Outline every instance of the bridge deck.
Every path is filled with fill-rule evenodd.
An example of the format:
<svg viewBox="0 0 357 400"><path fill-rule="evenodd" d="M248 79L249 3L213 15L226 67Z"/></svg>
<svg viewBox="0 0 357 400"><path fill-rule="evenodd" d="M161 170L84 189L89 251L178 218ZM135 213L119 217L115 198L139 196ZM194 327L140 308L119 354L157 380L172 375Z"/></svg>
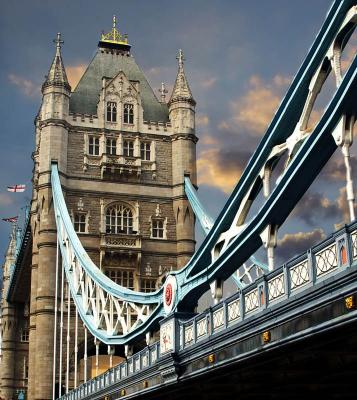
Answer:
<svg viewBox="0 0 357 400"><path fill-rule="evenodd" d="M353 334L357 324L357 222L340 230L318 245L269 274L262 277L245 289L199 315L171 314L161 324L161 341L147 348L100 376L89 381L67 395L63 399L74 399L129 398L184 398L188 395L206 399L215 398L219 395L245 394L251 398L258 398L262 393L272 398L280 398L289 391L289 398L294 398L303 393L320 393L322 389L337 398L345 398L353 393L353 377L357 377L357 335ZM173 341L167 348L163 335L167 326L173 326Z"/></svg>

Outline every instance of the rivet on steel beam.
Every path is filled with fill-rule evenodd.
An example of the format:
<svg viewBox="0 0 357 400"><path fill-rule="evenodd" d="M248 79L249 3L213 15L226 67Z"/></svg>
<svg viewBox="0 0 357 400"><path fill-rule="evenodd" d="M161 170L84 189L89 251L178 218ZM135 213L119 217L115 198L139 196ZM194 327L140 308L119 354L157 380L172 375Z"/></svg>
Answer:
<svg viewBox="0 0 357 400"><path fill-rule="evenodd" d="M264 331L262 335L262 339L265 344L270 342L271 340L271 332L269 331Z"/></svg>
<svg viewBox="0 0 357 400"><path fill-rule="evenodd" d="M356 296L352 295L345 298L345 305L348 310L354 309L356 306L356 302L355 297Z"/></svg>

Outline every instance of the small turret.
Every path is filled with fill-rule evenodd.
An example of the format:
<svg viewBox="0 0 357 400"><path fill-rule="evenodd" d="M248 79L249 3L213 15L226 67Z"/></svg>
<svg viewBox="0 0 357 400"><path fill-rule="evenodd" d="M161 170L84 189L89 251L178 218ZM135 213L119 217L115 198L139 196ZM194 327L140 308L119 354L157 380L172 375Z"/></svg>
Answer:
<svg viewBox="0 0 357 400"><path fill-rule="evenodd" d="M173 129L174 133L172 137L172 179L175 190L174 210L176 218L176 229L178 260L178 267L182 267L186 264L193 253L195 244L194 239L194 217L185 193L184 182L184 177L189 176L193 184L197 186L196 167L196 146L197 138L195 134L195 107L196 103L193 97L186 78L184 70L184 57L181 48L177 57L178 61L178 71L171 97L168 103L169 109L169 116Z"/></svg>
<svg viewBox="0 0 357 400"><path fill-rule="evenodd" d="M56 52L55 56L48 73L46 76L46 80L42 86L42 94L46 88L52 86L62 87L66 89L70 92L71 88L68 81L61 54L61 44L65 43L61 38L61 34L58 32L57 37L54 41L56 44Z"/></svg>
<svg viewBox="0 0 357 400"><path fill-rule="evenodd" d="M5 280L9 279L10 273L10 268L13 264L15 260L17 248L17 244L19 241L18 237L19 235L19 229L18 229L16 224L13 224L12 231L10 238L9 244L5 255L4 269L3 273L4 279Z"/></svg>
<svg viewBox="0 0 357 400"><path fill-rule="evenodd" d="M69 99L71 91L71 88L68 81L61 54L61 46L64 42L60 39L62 34L58 33L54 43L56 43L56 52L45 81L42 86L43 102L42 101L41 118L42 120L55 118L58 119L63 119L68 115Z"/></svg>
<svg viewBox="0 0 357 400"><path fill-rule="evenodd" d="M39 174L50 169L51 161L56 160L62 173L66 173L67 155L68 127L66 122L69 112L69 100L71 93L71 88L68 81L61 54L61 46L64 42L61 39L61 34L57 33L57 38L53 41L56 45L56 52L48 73L42 87L42 92L43 96L41 108L36 142L40 143L38 156L39 170ZM47 183L48 176L43 176L39 183Z"/></svg>
<svg viewBox="0 0 357 400"><path fill-rule="evenodd" d="M193 133L195 128L195 107L196 103L192 95L184 70L184 57L183 52L180 48L177 58L178 62L178 71L175 83L169 103L168 101L170 120L175 132L182 133Z"/></svg>

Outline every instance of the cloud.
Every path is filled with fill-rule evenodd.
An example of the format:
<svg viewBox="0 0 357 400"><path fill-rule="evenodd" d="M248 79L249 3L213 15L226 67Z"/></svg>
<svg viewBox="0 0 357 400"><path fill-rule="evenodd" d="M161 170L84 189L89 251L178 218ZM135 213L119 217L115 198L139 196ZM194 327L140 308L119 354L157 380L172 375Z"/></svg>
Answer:
<svg viewBox="0 0 357 400"><path fill-rule="evenodd" d="M307 251L310 248L321 241L326 238L324 231L320 228L319 228L309 232L300 232L292 234L285 234L278 242L276 253L277 258L282 262L286 262L291 258L302 253Z"/></svg>
<svg viewBox="0 0 357 400"><path fill-rule="evenodd" d="M209 134L205 134L205 136L204 134L201 140L200 138L200 143L201 145L210 146L217 146L219 145L219 141L215 138Z"/></svg>
<svg viewBox="0 0 357 400"><path fill-rule="evenodd" d="M13 203L13 199L6 193L0 193L0 206L5 206L9 205Z"/></svg>
<svg viewBox="0 0 357 400"><path fill-rule="evenodd" d="M203 88L207 89L213 87L217 80L217 78L213 77L210 78L208 78L201 81L200 84Z"/></svg>
<svg viewBox="0 0 357 400"><path fill-rule="evenodd" d="M31 80L12 73L8 75L9 81L18 88L21 92L23 94L27 97L32 98L40 96L41 92L41 85L37 84ZM82 64L73 66L69 66L66 68L66 72L68 80L73 90L79 81L86 69L86 65Z"/></svg>
<svg viewBox="0 0 357 400"><path fill-rule="evenodd" d="M9 74L8 77L9 81L13 84L19 89L21 93L30 98L39 96L40 94L40 85L38 85L32 81L23 77L19 76L15 74Z"/></svg>
<svg viewBox="0 0 357 400"><path fill-rule="evenodd" d="M70 66L66 67L66 72L69 83L73 91L77 85L80 79L84 73L87 67L87 66L83 64L78 64L80 65Z"/></svg>
<svg viewBox="0 0 357 400"><path fill-rule="evenodd" d="M199 182L200 185L205 184L209 186L215 187L221 190L225 193L230 193L240 177L251 154L248 153L229 150L224 150L217 148L210 148L201 152L198 158L197 163Z"/></svg>
<svg viewBox="0 0 357 400"><path fill-rule="evenodd" d="M322 179L333 182L344 182L346 179L346 169L343 157L341 153L340 149L337 149L334 156L331 158L319 175ZM352 176L354 183L357 179L357 158L354 156L350 156L350 163L352 171Z"/></svg>
<svg viewBox="0 0 357 400"><path fill-rule="evenodd" d="M232 118L232 122L246 129L254 135L263 135L267 127L279 105L282 97L282 91L287 87L291 80L290 78L276 74L271 83L265 83L260 77L255 75L250 78L248 91L240 98L231 102Z"/></svg>
<svg viewBox="0 0 357 400"><path fill-rule="evenodd" d="M308 190L295 208L292 215L297 217L304 221L307 224L311 226L315 226L322 217L323 220L330 219L335 219L341 217L341 210L339 205L337 201L331 201L326 197L323 194L309 191Z"/></svg>
<svg viewBox="0 0 357 400"><path fill-rule="evenodd" d="M340 217L342 217L343 224L344 223L349 223L350 221L350 215L348 202L347 200L346 189L347 188L343 187L339 189L339 196L336 201L336 202L341 213Z"/></svg>
<svg viewBox="0 0 357 400"><path fill-rule="evenodd" d="M347 70L351 64L353 60L356 55L357 49L357 44L353 44L353 45L347 47L342 54L341 61L341 66L342 74L344 74ZM357 42L357 39L355 39L355 42Z"/></svg>
<svg viewBox="0 0 357 400"><path fill-rule="evenodd" d="M201 114L197 114L196 117L196 125L200 127L205 127L209 125L209 117L207 115Z"/></svg>

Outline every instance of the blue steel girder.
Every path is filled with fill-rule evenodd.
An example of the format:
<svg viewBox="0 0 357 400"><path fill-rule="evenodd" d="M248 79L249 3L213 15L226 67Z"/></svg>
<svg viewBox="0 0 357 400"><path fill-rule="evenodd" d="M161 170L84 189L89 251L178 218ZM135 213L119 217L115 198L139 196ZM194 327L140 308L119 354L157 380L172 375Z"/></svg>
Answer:
<svg viewBox="0 0 357 400"><path fill-rule="evenodd" d="M253 201L256 196L252 189L259 189L259 177L262 171L271 160L272 152L284 144L295 132L305 108L310 86L317 72L322 71L323 81L331 68L326 55L337 37L342 49L356 24L356 20L340 29L349 10L356 5L356 0L346 0L334 2L319 33L257 149L251 158L237 185L203 243L186 266L180 271L172 272L168 279L176 280L177 290L174 294L173 305L168 312L162 299L165 288L152 294L140 294L118 286L98 270L85 252L73 229L63 197L56 165L52 165L52 182L57 223L62 255L67 251L66 240L70 241L73 247L76 259L95 284L111 296L122 298L140 304L153 304L152 312L143 323L124 335L112 335L98 330L88 316L86 310L81 310L77 293L72 286L71 291L82 318L94 336L109 344L122 344L131 342L153 328L159 318L171 311L192 309L201 295L209 289L210 283L217 279L226 279L262 245L261 235L266 227L281 225L335 151L337 147L332 134L342 117L356 117L357 77L357 61L355 57L338 87L323 115L313 131L299 139L300 148L293 152L284 172L258 212L250 221L240 225L240 229L230 239L225 249L213 259L212 252L223 233L230 229L235 220L237 213L247 195ZM71 261L65 267L67 278L71 280Z"/></svg>
<svg viewBox="0 0 357 400"><path fill-rule="evenodd" d="M185 191L188 198L191 206L195 214L198 219L203 230L206 236L209 233L214 223L213 219L208 213L205 209L200 200L194 187L191 182L189 177L185 177ZM255 268L255 273L262 274L269 271L268 266L263 263L259 261L252 255L249 260L252 264L248 268L244 265L238 268L236 272L232 276L233 280L239 288L243 288L246 284L242 281L247 276L251 280L251 271Z"/></svg>
<svg viewBox="0 0 357 400"><path fill-rule="evenodd" d="M317 126L299 149L282 178L257 214L252 218L239 235L234 238L225 252L220 255L218 259L205 264L203 269L198 267L193 274L193 269L187 268L178 273L185 277L180 279L181 289L180 301L183 308L192 305L209 287L209 283L218 278L225 280L260 247L262 243L260 235L264 228L270 224L280 226L285 220L337 148L332 133L343 114L353 115L357 114L356 102L352 102L357 96L357 59L356 56L351 66ZM198 261L202 262L203 253ZM196 262L194 265L202 266Z"/></svg>
<svg viewBox="0 0 357 400"><path fill-rule="evenodd" d="M185 180L185 191L188 198L191 206L195 214L199 221L201 226L205 233L207 235L211 229L215 221L209 216L207 212L204 208L198 197L195 189L191 182L189 177L185 177L184 182Z"/></svg>
<svg viewBox="0 0 357 400"><path fill-rule="evenodd" d="M309 90L310 83L316 71L323 61L328 50L337 34L338 30L350 8L356 5L356 0L348 0L344 1L335 1L331 7L324 23L313 44L310 49L308 54L290 86L265 134L248 163L230 197L217 218L211 231L193 257L188 268L188 275L193 276L198 272L204 269L211 261L211 251L222 232L228 229L244 197L266 162L272 149L280 143L284 143L294 129L301 115ZM349 70L353 69L353 64Z"/></svg>

